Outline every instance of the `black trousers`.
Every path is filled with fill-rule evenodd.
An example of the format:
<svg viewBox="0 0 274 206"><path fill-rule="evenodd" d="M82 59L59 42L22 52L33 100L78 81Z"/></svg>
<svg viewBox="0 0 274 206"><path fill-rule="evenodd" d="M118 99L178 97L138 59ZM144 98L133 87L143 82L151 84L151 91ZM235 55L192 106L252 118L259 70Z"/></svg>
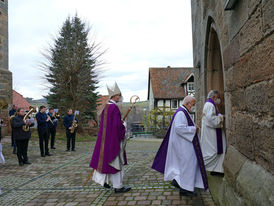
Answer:
<svg viewBox="0 0 274 206"><path fill-rule="evenodd" d="M70 130L66 130L67 142L67 150L70 150L70 142L71 144L72 150L76 149L75 148L75 140L76 132L72 133L71 134Z"/></svg>
<svg viewBox="0 0 274 206"><path fill-rule="evenodd" d="M39 139L39 143L41 155L48 154L49 154L48 144L49 134L48 128L40 128L39 130L38 128Z"/></svg>
<svg viewBox="0 0 274 206"><path fill-rule="evenodd" d="M13 147L14 143L13 132L13 128L11 131L11 147Z"/></svg>
<svg viewBox="0 0 274 206"><path fill-rule="evenodd" d="M19 163L24 163L28 161L27 150L28 152L28 145L29 139L25 139L23 140L16 140L17 148L17 155Z"/></svg>
<svg viewBox="0 0 274 206"><path fill-rule="evenodd" d="M11 146L13 147L13 151L16 152L16 143L13 133L13 128L11 131Z"/></svg>
<svg viewBox="0 0 274 206"><path fill-rule="evenodd" d="M53 127L49 129L50 140L51 148L55 147L54 146L56 133L56 127Z"/></svg>

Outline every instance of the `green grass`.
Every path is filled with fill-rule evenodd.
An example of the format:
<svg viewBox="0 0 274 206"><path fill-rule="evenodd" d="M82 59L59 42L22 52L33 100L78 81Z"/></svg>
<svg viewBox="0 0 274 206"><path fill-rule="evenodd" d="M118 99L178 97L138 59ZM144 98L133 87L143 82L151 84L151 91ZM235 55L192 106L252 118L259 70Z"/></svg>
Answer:
<svg viewBox="0 0 274 206"><path fill-rule="evenodd" d="M93 136L83 133L76 133L76 141L79 142L85 142L96 141L97 137L98 136ZM58 140L65 141L67 140L66 136L65 131L60 130L62 131L58 131L57 130L55 139ZM38 134L37 129L31 129L31 134L32 138L38 138Z"/></svg>

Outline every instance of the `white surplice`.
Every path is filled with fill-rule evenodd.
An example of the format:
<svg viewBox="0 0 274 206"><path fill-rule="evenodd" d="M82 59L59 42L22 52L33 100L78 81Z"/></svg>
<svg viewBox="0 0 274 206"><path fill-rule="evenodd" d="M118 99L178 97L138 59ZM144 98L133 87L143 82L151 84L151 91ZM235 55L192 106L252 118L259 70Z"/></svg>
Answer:
<svg viewBox="0 0 274 206"><path fill-rule="evenodd" d="M190 191L194 191L194 187L200 188L204 188L203 182L200 170L195 152L192 141L195 135L196 131L196 126L188 126L187 119L183 111L179 111L176 115L173 122L171 127L167 155L164 176L164 181L170 181L174 179L177 181L181 188ZM183 107L186 111L188 110Z"/></svg>
<svg viewBox="0 0 274 206"><path fill-rule="evenodd" d="M124 161L123 154L125 149L126 143L126 137L121 143L120 145L121 149L119 154L110 164L111 166L120 171L114 174L103 174L94 169L94 171L92 179L95 182L103 186L104 186L105 183L114 185L113 186L113 188L119 189L123 187L123 180L124 170L123 165ZM115 101L111 100L109 100L108 104L117 104Z"/></svg>
<svg viewBox="0 0 274 206"><path fill-rule="evenodd" d="M5 159L2 152L2 145L0 142L0 163L4 164L5 163Z"/></svg>
<svg viewBox="0 0 274 206"><path fill-rule="evenodd" d="M223 167L223 163L225 155L226 147L226 143L225 134L223 130L222 131L223 154L217 154L217 139L216 128L222 128L223 126L223 121L224 121L223 117L217 114L215 108L213 104L209 102L206 102L203 109L202 125L201 132L201 145L204 161L206 168L207 171L211 171L223 173L224 172Z"/></svg>

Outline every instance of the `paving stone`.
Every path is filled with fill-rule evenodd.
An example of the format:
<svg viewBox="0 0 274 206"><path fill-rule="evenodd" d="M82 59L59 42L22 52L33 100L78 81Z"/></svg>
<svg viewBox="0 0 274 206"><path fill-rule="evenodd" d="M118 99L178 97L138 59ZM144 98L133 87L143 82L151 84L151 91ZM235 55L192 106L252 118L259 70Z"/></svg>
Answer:
<svg viewBox="0 0 274 206"><path fill-rule="evenodd" d="M138 196L133 199L135 200L146 200L146 197L142 196Z"/></svg>
<svg viewBox="0 0 274 206"><path fill-rule="evenodd" d="M125 200L128 201L133 200L135 198L133 197L126 197Z"/></svg>
<svg viewBox="0 0 274 206"><path fill-rule="evenodd" d="M161 205L161 200L154 200L153 202L152 200L152 205Z"/></svg>
<svg viewBox="0 0 274 206"><path fill-rule="evenodd" d="M137 201L137 205L150 205L151 201Z"/></svg>
<svg viewBox="0 0 274 206"><path fill-rule="evenodd" d="M69 203L68 203L64 206L74 206L78 204L77 202L71 202Z"/></svg>
<svg viewBox="0 0 274 206"><path fill-rule="evenodd" d="M136 205L136 201L130 201L129 200L128 205Z"/></svg>

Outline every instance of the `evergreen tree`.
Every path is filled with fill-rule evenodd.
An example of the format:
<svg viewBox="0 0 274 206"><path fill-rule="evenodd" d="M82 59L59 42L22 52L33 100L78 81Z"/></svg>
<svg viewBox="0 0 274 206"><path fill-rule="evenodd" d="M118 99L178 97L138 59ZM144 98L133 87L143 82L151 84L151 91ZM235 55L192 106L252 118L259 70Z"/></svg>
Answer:
<svg viewBox="0 0 274 206"><path fill-rule="evenodd" d="M80 18L76 16L72 18L67 18L62 27L58 38L56 38L53 46L49 50L49 54L46 56L48 60L48 64L44 64L44 66L47 70L46 80L51 84L50 91L46 98L49 104L50 105L60 110L63 115L69 107L75 110L80 110L79 120L88 120L93 117L95 120L97 101L97 94L95 91L97 87L98 81L96 70L99 64L98 58L104 53L98 53L99 47L94 41L90 46L88 43L89 28L83 23L82 23Z"/></svg>

